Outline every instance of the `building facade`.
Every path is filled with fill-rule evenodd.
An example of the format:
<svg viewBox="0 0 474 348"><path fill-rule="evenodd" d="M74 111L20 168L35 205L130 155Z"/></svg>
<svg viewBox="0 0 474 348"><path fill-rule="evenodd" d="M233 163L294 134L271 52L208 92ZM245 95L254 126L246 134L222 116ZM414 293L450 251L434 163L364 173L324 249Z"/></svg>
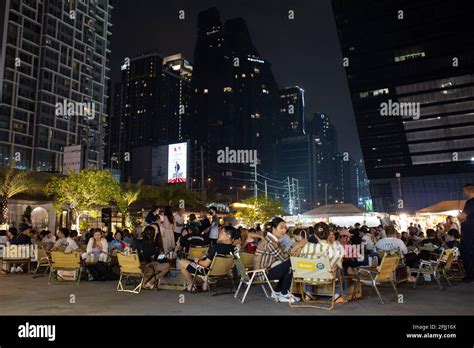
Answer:
<svg viewBox="0 0 474 348"><path fill-rule="evenodd" d="M387 0L333 0L333 7L350 91L375 211L414 211L442 200L461 199L463 185L474 180L474 74L474 38L471 25L472 1L462 0L455 3L438 0L401 0L396 2Z"/></svg>
<svg viewBox="0 0 474 348"><path fill-rule="evenodd" d="M7 166L10 161L15 161L17 168L40 171L61 172L64 147L70 145L84 145L87 168L102 168L104 153L104 129L107 125L109 84L109 67L112 7L109 0L86 1L82 0L67 1L59 0L3 0L0 7L0 166Z"/></svg>

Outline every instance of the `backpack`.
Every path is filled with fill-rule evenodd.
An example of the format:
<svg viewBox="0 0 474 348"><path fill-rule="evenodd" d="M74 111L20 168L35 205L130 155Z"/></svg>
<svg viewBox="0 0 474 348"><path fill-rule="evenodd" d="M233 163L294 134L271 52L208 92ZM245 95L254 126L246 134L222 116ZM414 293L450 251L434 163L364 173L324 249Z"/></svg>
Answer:
<svg viewBox="0 0 474 348"><path fill-rule="evenodd" d="M119 276L113 272L112 268L105 262L101 261L100 260L97 264L89 266L89 270L91 274L95 281L107 281L118 280Z"/></svg>

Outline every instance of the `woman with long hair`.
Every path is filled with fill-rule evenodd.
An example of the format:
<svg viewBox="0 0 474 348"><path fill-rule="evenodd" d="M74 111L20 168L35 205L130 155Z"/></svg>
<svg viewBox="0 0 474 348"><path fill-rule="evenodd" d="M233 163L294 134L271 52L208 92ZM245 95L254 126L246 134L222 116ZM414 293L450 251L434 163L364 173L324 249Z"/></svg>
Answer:
<svg viewBox="0 0 474 348"><path fill-rule="evenodd" d="M153 224L146 227L145 228L142 234L142 238L139 244L140 251L142 259L144 262L148 263L144 277L143 286L146 289L152 290L155 286L155 278L158 282L171 270L171 265L167 262L159 263L159 255L164 253L162 236L158 225Z"/></svg>
<svg viewBox="0 0 474 348"><path fill-rule="evenodd" d="M160 228L162 236L163 242L164 251L167 252L173 251L175 248L175 239L174 234L175 222L173 214L172 207L168 205L164 210L164 216L162 220L160 220Z"/></svg>

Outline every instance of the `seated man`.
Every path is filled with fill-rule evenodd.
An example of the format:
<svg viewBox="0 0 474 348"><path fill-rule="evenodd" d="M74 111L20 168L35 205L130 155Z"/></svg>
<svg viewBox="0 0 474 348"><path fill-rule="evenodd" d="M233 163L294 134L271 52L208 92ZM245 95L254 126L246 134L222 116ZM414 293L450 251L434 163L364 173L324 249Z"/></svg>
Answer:
<svg viewBox="0 0 474 348"><path fill-rule="evenodd" d="M408 251L406 246L401 239L396 238L397 232L394 226L391 225L386 228L385 233L386 231L386 237L379 240L375 245L375 252L380 250L385 251L395 250L399 250L402 255L405 255Z"/></svg>
<svg viewBox="0 0 474 348"><path fill-rule="evenodd" d="M68 239L69 237L69 230L66 228L61 228L58 232L58 239L55 243L52 248L52 251L65 251L68 245L67 237Z"/></svg>
<svg viewBox="0 0 474 348"><path fill-rule="evenodd" d="M232 253L234 249L233 243L234 237L236 234L236 229L231 226L225 226L220 228L216 244L209 249L205 258L201 260L196 259L192 262L182 259L179 262L180 269L187 282L187 291L193 293L197 291L195 287L191 284L193 283L192 274L205 275L204 269L210 266L213 259L216 254L227 255ZM202 288L206 292L208 285L205 281Z"/></svg>
<svg viewBox="0 0 474 348"><path fill-rule="evenodd" d="M191 225L184 230L188 230L188 234L180 236L176 249L176 253L181 252L188 253L190 246L205 246L210 244L210 242L206 235L201 235L198 225Z"/></svg>

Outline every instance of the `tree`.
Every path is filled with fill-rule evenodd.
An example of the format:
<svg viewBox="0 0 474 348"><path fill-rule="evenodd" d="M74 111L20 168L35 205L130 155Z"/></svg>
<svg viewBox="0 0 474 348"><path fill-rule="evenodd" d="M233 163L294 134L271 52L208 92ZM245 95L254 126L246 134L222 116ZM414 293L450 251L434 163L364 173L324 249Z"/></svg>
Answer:
<svg viewBox="0 0 474 348"><path fill-rule="evenodd" d="M58 212L65 206L71 210L73 222L80 212L91 211L98 206L107 206L114 203L116 198L121 194L121 189L120 185L114 178L109 171L103 170L94 171L92 170L83 170L79 173L69 172L67 176L59 177L53 177L50 182L46 185L45 190L46 194L54 197L55 207Z"/></svg>
<svg viewBox="0 0 474 348"><path fill-rule="evenodd" d="M20 193L24 192L29 189L30 184L29 173L28 171L20 170L15 170L11 164L6 172L0 174L0 224L4 224L8 223L8 200L14 196Z"/></svg>
<svg viewBox="0 0 474 348"><path fill-rule="evenodd" d="M252 197L241 201L236 216L242 218L245 224L252 226L257 223L261 223L262 224L270 220L274 217L284 214L284 211L282 207L280 202L272 198L258 197L259 198Z"/></svg>
<svg viewBox="0 0 474 348"><path fill-rule="evenodd" d="M140 198L142 191L142 186L143 180L141 180L136 184L132 184L130 178L126 184L124 189L120 191L120 193L115 199L115 201L119 210L122 215L122 226L131 227L130 212L129 210L130 206Z"/></svg>
<svg viewBox="0 0 474 348"><path fill-rule="evenodd" d="M197 206L197 195L192 191L186 189L185 185L175 184L169 185L165 184L158 186L147 186L143 191L142 197L150 200L154 202L159 205L170 205L176 208L180 207L180 203L184 203L186 207L189 206Z"/></svg>

